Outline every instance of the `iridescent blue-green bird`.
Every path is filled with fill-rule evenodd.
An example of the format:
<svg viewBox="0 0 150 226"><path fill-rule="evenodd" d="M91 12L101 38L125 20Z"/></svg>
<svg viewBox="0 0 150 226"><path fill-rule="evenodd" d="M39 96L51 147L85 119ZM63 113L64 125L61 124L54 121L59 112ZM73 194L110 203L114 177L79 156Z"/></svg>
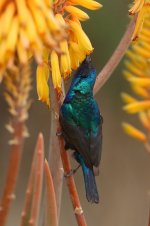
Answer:
<svg viewBox="0 0 150 226"><path fill-rule="evenodd" d="M98 107L96 101L93 96L93 88L96 78L96 70L92 65L91 58L88 56L82 63L78 69L75 73L69 90L64 101L62 106L60 110L60 122L62 129L62 134L64 138L65 142L65 149L70 149L74 150L74 155L73 155L77 162L81 165L84 177L86 193L87 200L92 203L99 203L99 197L96 184L95 177L98 173L98 169L100 161L101 156L102 136L102 124L103 120Z"/></svg>

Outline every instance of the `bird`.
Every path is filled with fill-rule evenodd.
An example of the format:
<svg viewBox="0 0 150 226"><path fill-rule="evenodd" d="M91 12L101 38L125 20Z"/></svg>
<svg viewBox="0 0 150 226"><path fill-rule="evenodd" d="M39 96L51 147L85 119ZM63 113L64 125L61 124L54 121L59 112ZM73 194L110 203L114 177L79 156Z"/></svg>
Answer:
<svg viewBox="0 0 150 226"><path fill-rule="evenodd" d="M69 89L64 100L62 105L60 109L59 118L60 123L63 137L65 141L65 150L71 149L74 151L73 156L82 168L85 185L86 195L87 200L92 203L99 203L99 196L96 183L95 176L99 174L99 166L101 157L102 141L102 128L103 118L101 114L97 103L93 95L93 88L95 83L96 77L96 70L92 63L91 56L87 56L75 72Z"/></svg>

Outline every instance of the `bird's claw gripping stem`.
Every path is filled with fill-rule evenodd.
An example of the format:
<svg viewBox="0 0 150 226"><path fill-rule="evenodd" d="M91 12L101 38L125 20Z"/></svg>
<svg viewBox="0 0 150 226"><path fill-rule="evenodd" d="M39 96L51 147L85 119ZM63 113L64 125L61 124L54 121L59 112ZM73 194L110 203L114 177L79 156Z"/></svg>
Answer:
<svg viewBox="0 0 150 226"><path fill-rule="evenodd" d="M75 169L71 169L70 172L69 172L65 174L64 175L65 178L67 178L74 175L77 171L79 169L80 165L78 165Z"/></svg>
<svg viewBox="0 0 150 226"><path fill-rule="evenodd" d="M61 135L62 137L62 131L57 131L56 134L56 136L60 137Z"/></svg>

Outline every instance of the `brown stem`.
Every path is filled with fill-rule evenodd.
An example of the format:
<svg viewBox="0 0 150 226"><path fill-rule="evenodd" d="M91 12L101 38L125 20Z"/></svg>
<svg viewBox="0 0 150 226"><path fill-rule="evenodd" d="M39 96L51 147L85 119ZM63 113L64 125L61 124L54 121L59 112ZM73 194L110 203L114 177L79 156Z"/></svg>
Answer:
<svg viewBox="0 0 150 226"><path fill-rule="evenodd" d="M37 150L36 163L36 171L34 184L33 195L31 211L31 217L29 221L29 224L32 226L36 226L38 221L39 215L39 211L41 200L42 187L43 177L43 172L44 154L44 146L43 135L41 134L39 134L37 142L37 147L36 145Z"/></svg>
<svg viewBox="0 0 150 226"><path fill-rule="evenodd" d="M46 225L49 226L58 226L57 208L56 199L56 197L54 187L53 181L51 173L47 160L45 160L44 170L45 172L45 176L46 192L46 205L47 203L46 208L47 208L46 217Z"/></svg>
<svg viewBox="0 0 150 226"><path fill-rule="evenodd" d="M2 198L0 206L0 225L3 226L4 226L6 221L7 217L11 202L12 201L14 197L13 193L15 188L16 183L19 169L21 157L22 155L23 137L22 133L23 129L23 123L18 122L17 119L16 119L14 123L15 124L14 129L14 140L18 141L18 143L13 145L11 145L10 152L10 158L8 168L6 181Z"/></svg>
<svg viewBox="0 0 150 226"><path fill-rule="evenodd" d="M0 204L0 226L4 226L6 221L10 206L11 202L14 198L14 191L19 171L24 139L28 135L27 130L24 123L28 116L28 113L27 113L29 105L29 99L28 101L29 92L31 88L31 84L29 67L26 65L22 66L17 63L9 70L4 79L6 90L5 97L9 107L9 111L12 115L10 123L6 127L11 134L12 134L12 138L9 142L10 146L10 156L4 190Z"/></svg>
<svg viewBox="0 0 150 226"><path fill-rule="evenodd" d="M37 148L35 148L34 155L32 162L32 164L29 177L26 193L25 201L23 210L21 216L21 221L20 226L25 226L28 220L29 216L30 207L32 198L33 184L34 179L35 175L36 161L37 152Z"/></svg>
<svg viewBox="0 0 150 226"><path fill-rule="evenodd" d="M55 191L57 207L58 221L59 219L60 214L61 198L62 194L63 176L62 163L60 153L59 143L57 138L56 133L57 127L55 118L58 113L58 109L55 108L58 106L52 106L51 117L51 124L50 137L49 156L49 164L53 180L54 187ZM50 87L51 93L51 102L52 104L56 103L56 101L55 92L51 81Z"/></svg>
<svg viewBox="0 0 150 226"><path fill-rule="evenodd" d="M79 198L75 184L73 176L68 176L70 177L66 177L67 184L69 192L73 207L75 216L76 216L76 221L77 219L78 226L87 226L83 212L80 202ZM64 146L64 140L62 136L58 136L60 151L62 161L64 172L65 174L69 174L71 171L71 167L68 155L69 154L65 151ZM58 116L57 119L56 118L57 125L57 132L58 134L61 133L61 128L60 126ZM60 109L61 105L61 103L60 99L57 95L57 91L56 93L57 99L57 105L58 111ZM57 113L57 116L59 113L59 111Z"/></svg>
<svg viewBox="0 0 150 226"><path fill-rule="evenodd" d="M148 226L150 226L150 209L149 211L149 215Z"/></svg>
<svg viewBox="0 0 150 226"><path fill-rule="evenodd" d="M131 38L134 30L137 17L137 15L135 15L129 24L125 33L110 59L108 61L98 75L94 86L94 94L96 94L109 78L112 74L112 73L118 65L124 55L124 54L126 50L130 44L131 42Z"/></svg>

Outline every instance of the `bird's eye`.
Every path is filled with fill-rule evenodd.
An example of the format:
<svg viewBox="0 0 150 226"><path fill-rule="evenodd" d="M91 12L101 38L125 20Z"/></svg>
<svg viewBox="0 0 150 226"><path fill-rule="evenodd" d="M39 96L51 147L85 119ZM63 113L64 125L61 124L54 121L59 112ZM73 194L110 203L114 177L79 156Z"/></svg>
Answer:
<svg viewBox="0 0 150 226"><path fill-rule="evenodd" d="M81 75L82 78L84 78L88 77L88 72L86 71L84 71Z"/></svg>
<svg viewBox="0 0 150 226"><path fill-rule="evenodd" d="M75 94L77 95L81 95L80 91L79 90L75 90Z"/></svg>

